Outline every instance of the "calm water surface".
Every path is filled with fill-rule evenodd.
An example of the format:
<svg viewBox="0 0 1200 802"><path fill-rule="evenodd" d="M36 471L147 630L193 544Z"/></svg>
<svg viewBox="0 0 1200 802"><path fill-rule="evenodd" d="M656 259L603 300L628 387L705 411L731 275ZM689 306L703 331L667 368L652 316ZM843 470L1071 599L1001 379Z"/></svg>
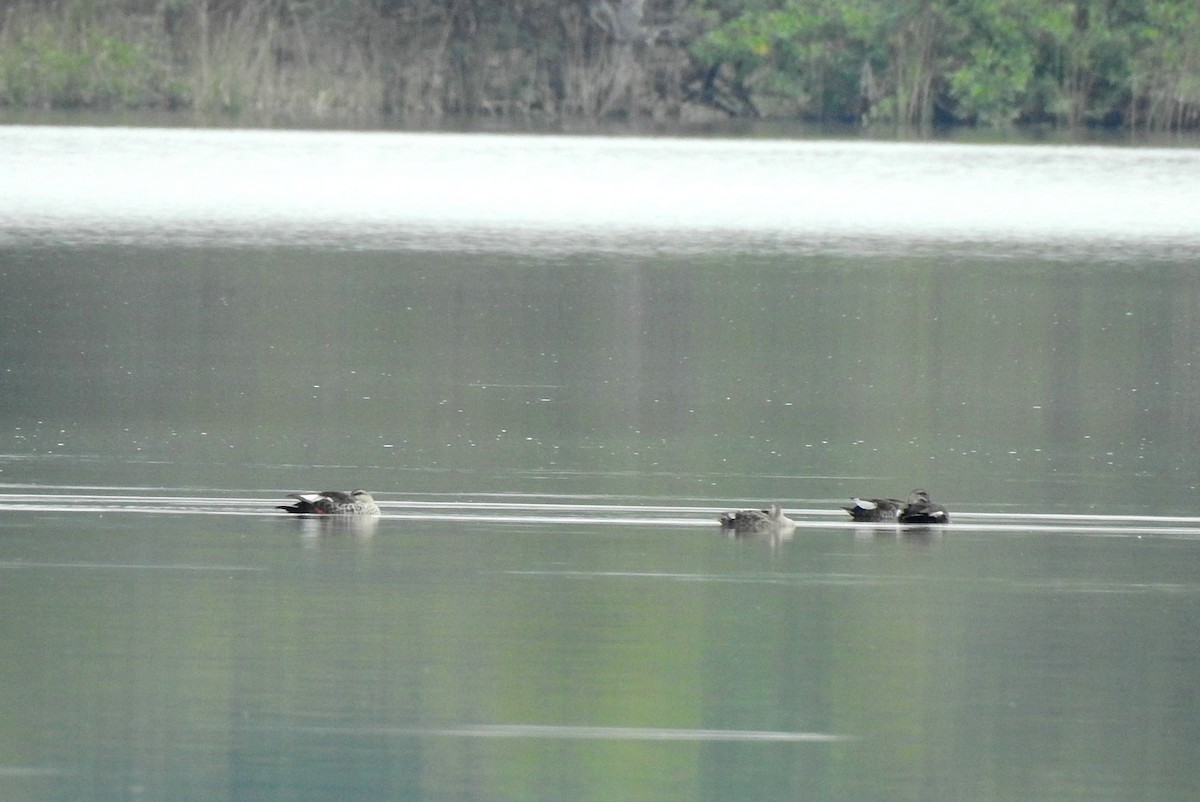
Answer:
<svg viewBox="0 0 1200 802"><path fill-rule="evenodd" d="M0 595L7 660L0 661L0 797L6 800L299 799L1194 800L1200 792L1200 517L1196 517L1200 380L1200 154L1190 150L4 127L0 142ZM939 532L852 527L836 507L853 494L899 494L923 485L951 507L955 523ZM293 489L370 488L385 511L372 525L321 528L272 509ZM727 540L713 522L720 510L777 500L801 525L790 539Z"/></svg>

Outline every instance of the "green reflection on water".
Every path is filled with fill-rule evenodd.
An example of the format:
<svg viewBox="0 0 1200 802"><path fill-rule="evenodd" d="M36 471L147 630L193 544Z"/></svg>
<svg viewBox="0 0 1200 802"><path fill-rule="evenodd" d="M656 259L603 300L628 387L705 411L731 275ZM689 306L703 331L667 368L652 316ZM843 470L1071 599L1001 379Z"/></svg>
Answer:
<svg viewBox="0 0 1200 802"><path fill-rule="evenodd" d="M2 566L6 642L21 644L0 671L9 713L0 729L0 765L55 772L0 777L9 799L120 799L143 794L176 798L633 799L960 799L966 797L1083 798L1147 792L1156 798L1184 799L1195 777L1192 681L1200 642L1187 634L1198 596L1191 542L954 532L936 541L813 529L776 551L759 542L728 542L713 530L482 525L387 520L369 541L332 533L311 539L290 520L129 516L119 524L79 516L65 524L28 512L6 526L0 552L32 563ZM777 741L771 733L810 733L847 739ZM761 737L713 737L722 730Z"/></svg>

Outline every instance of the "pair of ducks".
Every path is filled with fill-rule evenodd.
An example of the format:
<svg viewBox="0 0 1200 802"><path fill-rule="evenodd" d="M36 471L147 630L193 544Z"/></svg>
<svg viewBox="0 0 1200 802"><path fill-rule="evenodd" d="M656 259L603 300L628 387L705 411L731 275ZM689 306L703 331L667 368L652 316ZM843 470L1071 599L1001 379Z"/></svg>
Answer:
<svg viewBox="0 0 1200 802"><path fill-rule="evenodd" d="M911 492L906 501L892 498L854 498L851 506L843 507L853 520L861 522L885 522L894 521L904 524L949 524L949 515L945 506L931 500L929 492L918 489ZM784 516L778 503L765 510L742 510L723 514L719 519L722 528L738 533L746 534L791 531L795 528L795 522Z"/></svg>

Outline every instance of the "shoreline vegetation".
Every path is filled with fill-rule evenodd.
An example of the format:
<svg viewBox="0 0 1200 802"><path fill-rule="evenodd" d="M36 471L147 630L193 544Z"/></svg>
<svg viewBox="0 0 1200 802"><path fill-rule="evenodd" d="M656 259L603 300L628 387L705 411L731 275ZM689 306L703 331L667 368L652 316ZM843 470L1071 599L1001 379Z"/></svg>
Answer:
<svg viewBox="0 0 1200 802"><path fill-rule="evenodd" d="M553 124L625 121L704 126L744 120L788 121L886 131L1025 126L1153 132L1200 131L1200 5L1190 0L633 0L0 0L0 107L6 110L151 111L188 112L270 124L294 119L339 126L453 119Z"/></svg>

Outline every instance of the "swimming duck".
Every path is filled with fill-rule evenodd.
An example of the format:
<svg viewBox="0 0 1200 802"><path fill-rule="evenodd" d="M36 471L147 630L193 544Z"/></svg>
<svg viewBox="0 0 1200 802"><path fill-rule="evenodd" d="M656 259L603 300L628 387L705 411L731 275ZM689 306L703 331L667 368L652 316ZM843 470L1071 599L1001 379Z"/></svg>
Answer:
<svg viewBox="0 0 1200 802"><path fill-rule="evenodd" d="M936 524L949 524L949 515L946 507L931 500L927 491L918 489L912 491L909 495L906 503L897 516L899 523Z"/></svg>
<svg viewBox="0 0 1200 802"><path fill-rule="evenodd" d="M906 505L903 501L891 498L862 498L854 497L851 506L846 506L842 508L849 513L853 520L861 522L874 522L895 521L900 511Z"/></svg>
<svg viewBox="0 0 1200 802"><path fill-rule="evenodd" d="M317 493L301 493L289 494L289 498L296 499L296 504L276 507L292 514L322 516L326 515L347 516L377 516L382 513L371 495L363 490L357 489L348 493L340 491L321 491Z"/></svg>
<svg viewBox="0 0 1200 802"><path fill-rule="evenodd" d="M723 529L731 530L735 533L742 534L759 534L775 532L786 533L795 530L795 522L783 515L781 508L778 504L772 504L770 508L765 510L741 510L723 514L718 519Z"/></svg>

